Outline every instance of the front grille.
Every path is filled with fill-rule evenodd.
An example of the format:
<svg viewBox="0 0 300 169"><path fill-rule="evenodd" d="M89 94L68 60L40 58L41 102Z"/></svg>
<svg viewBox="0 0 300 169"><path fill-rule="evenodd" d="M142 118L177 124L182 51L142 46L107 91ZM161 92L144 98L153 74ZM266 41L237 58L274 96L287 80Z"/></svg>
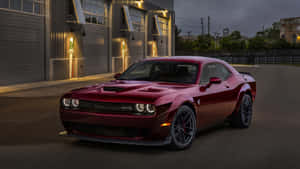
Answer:
<svg viewBox="0 0 300 169"><path fill-rule="evenodd" d="M126 103L117 103L101 102L97 102L80 100L79 110L85 112L89 112L107 114L131 114L135 113L134 106L134 104Z"/></svg>
<svg viewBox="0 0 300 169"><path fill-rule="evenodd" d="M148 134L148 130L146 129L131 128L121 127L108 127L96 125L89 125L77 123L64 123L65 128L69 131L73 131L73 130L86 134L90 134L99 136L116 137L130 137L128 138L137 137L146 137Z"/></svg>

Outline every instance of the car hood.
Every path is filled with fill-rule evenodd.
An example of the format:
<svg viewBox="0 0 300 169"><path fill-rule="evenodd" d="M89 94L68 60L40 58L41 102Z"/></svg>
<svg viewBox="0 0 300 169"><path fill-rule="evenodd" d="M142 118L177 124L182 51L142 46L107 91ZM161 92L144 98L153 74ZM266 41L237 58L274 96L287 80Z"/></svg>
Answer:
<svg viewBox="0 0 300 169"><path fill-rule="evenodd" d="M134 81L121 81L117 80L113 81L99 85L91 86L71 91L72 96L80 99L89 100L101 101L118 102L125 102L153 103L157 99L163 96L168 95L174 95L182 93L186 89L190 88L194 86L193 84L180 84L170 83L156 82Z"/></svg>

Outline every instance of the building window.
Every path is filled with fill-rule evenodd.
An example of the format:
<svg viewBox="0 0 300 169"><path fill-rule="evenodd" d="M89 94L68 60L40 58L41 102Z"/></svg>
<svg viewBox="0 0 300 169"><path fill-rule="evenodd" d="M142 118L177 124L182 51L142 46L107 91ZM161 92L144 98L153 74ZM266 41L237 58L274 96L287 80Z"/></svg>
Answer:
<svg viewBox="0 0 300 169"><path fill-rule="evenodd" d="M105 9L104 0L81 0L83 10L85 17L85 19L87 23L98 24L105 24Z"/></svg>
<svg viewBox="0 0 300 169"><path fill-rule="evenodd" d="M44 2L44 0L0 0L0 8L4 8L9 9L26 12L28 13L32 13L40 15L42 14L42 9Z"/></svg>
<svg viewBox="0 0 300 169"><path fill-rule="evenodd" d="M13 9L17 10L21 10L21 0L10 0L10 8Z"/></svg>
<svg viewBox="0 0 300 169"><path fill-rule="evenodd" d="M9 8L9 1L7 0L0 0L0 8Z"/></svg>
<svg viewBox="0 0 300 169"><path fill-rule="evenodd" d="M293 36L293 42L294 44L297 43L297 37L298 37L295 33Z"/></svg>
<svg viewBox="0 0 300 169"><path fill-rule="evenodd" d="M158 19L161 31L163 36L168 36L168 20L164 18L160 17L158 17Z"/></svg>
<svg viewBox="0 0 300 169"><path fill-rule="evenodd" d="M129 11L130 17L132 22L133 28L135 32L144 32L145 28L145 15L143 11L133 8L130 8Z"/></svg>
<svg viewBox="0 0 300 169"><path fill-rule="evenodd" d="M160 17L156 15L154 17L154 29L155 29L158 36L168 36L168 20L164 18ZM153 34L155 32L154 30Z"/></svg>
<svg viewBox="0 0 300 169"><path fill-rule="evenodd" d="M33 12L33 0L23 0L23 10L26 12Z"/></svg>
<svg viewBox="0 0 300 169"><path fill-rule="evenodd" d="M41 12L41 3L35 2L34 5L34 13L37 14L41 14L42 10Z"/></svg>

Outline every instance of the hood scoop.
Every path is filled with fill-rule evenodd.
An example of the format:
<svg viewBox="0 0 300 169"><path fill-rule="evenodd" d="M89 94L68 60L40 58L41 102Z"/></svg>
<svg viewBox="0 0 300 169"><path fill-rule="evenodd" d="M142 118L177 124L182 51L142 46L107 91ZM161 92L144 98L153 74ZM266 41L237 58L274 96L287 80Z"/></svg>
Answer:
<svg viewBox="0 0 300 169"><path fill-rule="evenodd" d="M121 92L125 90L124 88L118 87L103 87L103 91L110 92Z"/></svg>

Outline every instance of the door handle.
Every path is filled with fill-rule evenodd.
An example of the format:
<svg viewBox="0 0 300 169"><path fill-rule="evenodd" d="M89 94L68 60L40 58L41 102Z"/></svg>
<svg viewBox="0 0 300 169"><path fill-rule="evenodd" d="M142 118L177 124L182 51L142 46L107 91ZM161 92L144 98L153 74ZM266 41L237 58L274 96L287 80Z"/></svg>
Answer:
<svg viewBox="0 0 300 169"><path fill-rule="evenodd" d="M227 82L225 82L224 85L225 88L229 89L230 87L229 83Z"/></svg>
<svg viewBox="0 0 300 169"><path fill-rule="evenodd" d="M228 88L226 89L230 88L230 85L228 83L225 83L225 88Z"/></svg>

